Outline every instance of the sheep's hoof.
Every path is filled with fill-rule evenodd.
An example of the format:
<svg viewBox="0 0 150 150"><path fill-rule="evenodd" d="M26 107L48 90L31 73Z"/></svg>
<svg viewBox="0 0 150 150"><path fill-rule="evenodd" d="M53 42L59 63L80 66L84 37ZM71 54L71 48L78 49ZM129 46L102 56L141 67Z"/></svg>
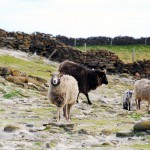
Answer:
<svg viewBox="0 0 150 150"><path fill-rule="evenodd" d="M88 102L89 105L92 105L92 102Z"/></svg>

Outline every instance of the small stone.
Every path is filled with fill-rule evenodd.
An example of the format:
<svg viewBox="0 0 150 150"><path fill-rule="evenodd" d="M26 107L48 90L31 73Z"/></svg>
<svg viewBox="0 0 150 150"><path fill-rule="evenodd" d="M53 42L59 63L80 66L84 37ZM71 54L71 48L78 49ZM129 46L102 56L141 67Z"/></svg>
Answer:
<svg viewBox="0 0 150 150"><path fill-rule="evenodd" d="M105 142L100 145L107 146L113 145L112 144L108 142Z"/></svg>
<svg viewBox="0 0 150 150"><path fill-rule="evenodd" d="M50 148L50 144L48 143L46 143L46 148Z"/></svg>
<svg viewBox="0 0 150 150"><path fill-rule="evenodd" d="M117 145L119 142L119 140L110 140L110 141L113 145Z"/></svg>
<svg viewBox="0 0 150 150"><path fill-rule="evenodd" d="M104 129L100 132L103 132L101 133L107 136L111 135L111 131L107 130L108 129Z"/></svg>
<svg viewBox="0 0 150 150"><path fill-rule="evenodd" d="M78 134L84 134L89 135L89 134L86 130L82 129L78 131Z"/></svg>
<svg viewBox="0 0 150 150"><path fill-rule="evenodd" d="M33 127L33 124L26 124L27 127Z"/></svg>
<svg viewBox="0 0 150 150"><path fill-rule="evenodd" d="M3 147L2 143L1 145L0 143L0 147Z"/></svg>
<svg viewBox="0 0 150 150"><path fill-rule="evenodd" d="M37 132L37 129L31 129L28 131L32 133Z"/></svg>
<svg viewBox="0 0 150 150"><path fill-rule="evenodd" d="M13 132L21 128L17 127L19 126L12 125L8 125L4 127L4 131L7 132Z"/></svg>
<svg viewBox="0 0 150 150"><path fill-rule="evenodd" d="M133 137L134 135L134 133L129 131L126 131L122 132L116 132L116 136L119 137Z"/></svg>

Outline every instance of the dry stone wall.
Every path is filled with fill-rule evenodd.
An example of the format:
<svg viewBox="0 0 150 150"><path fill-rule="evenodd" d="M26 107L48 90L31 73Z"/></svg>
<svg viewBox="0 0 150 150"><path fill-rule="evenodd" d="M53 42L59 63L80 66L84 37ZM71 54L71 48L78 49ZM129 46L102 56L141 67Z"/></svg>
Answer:
<svg viewBox="0 0 150 150"><path fill-rule="evenodd" d="M107 50L93 50L86 52L82 52L77 49L70 46L66 46L66 45L56 40L56 38L49 34L46 34L37 32L32 34L28 34L21 32L8 32L4 30L0 29L0 47L5 47L13 49L15 49L23 51L30 53L35 53L41 56L43 56L52 60L55 61L61 62L65 60L70 60L79 63L81 63L91 68L100 68L104 66L106 66L107 70L110 72L118 73L122 73L125 72L134 74L136 72L141 72L143 75L146 71L146 74L150 74L149 67L150 69L150 63L145 61L146 62L138 63L136 64L137 66L135 67L135 64L129 64L124 64L118 57L115 53L112 52ZM143 69L138 69L138 68L142 68Z"/></svg>
<svg viewBox="0 0 150 150"><path fill-rule="evenodd" d="M135 75L136 75L137 72L140 76L141 77L143 77L150 78L150 60L145 60L143 61L139 61L132 63L124 64L123 70L125 73L129 73Z"/></svg>
<svg viewBox="0 0 150 150"><path fill-rule="evenodd" d="M109 37L98 36L98 37L81 38L69 38L65 36L58 35L57 37L56 35L56 39L61 42L67 45L74 46L74 45L79 46L83 46L85 42L88 45L130 45L135 44L133 45L140 44L145 44L150 45L150 37L143 37L135 39L135 38L127 36L118 36L113 38Z"/></svg>

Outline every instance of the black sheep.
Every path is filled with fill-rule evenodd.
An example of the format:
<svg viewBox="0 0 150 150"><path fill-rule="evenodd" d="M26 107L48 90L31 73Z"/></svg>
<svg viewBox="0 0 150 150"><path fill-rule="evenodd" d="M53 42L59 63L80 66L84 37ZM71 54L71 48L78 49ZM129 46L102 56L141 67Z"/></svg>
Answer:
<svg viewBox="0 0 150 150"><path fill-rule="evenodd" d="M91 105L92 104L89 98L88 93L89 91L94 90L99 86L103 84L108 84L108 81L106 76L105 71L95 70L90 69L80 64L71 61L65 60L67 61L62 62L59 67L59 72L65 74L71 75L78 81L79 91L78 97L80 93L86 94L84 95L87 97L88 103L89 104ZM77 101L78 103L78 99L77 97Z"/></svg>

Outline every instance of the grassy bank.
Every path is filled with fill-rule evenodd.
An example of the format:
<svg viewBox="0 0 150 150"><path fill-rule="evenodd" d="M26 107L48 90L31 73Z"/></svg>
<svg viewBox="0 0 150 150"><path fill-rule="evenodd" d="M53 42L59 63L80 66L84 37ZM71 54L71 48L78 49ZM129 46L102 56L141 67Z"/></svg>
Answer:
<svg viewBox="0 0 150 150"><path fill-rule="evenodd" d="M87 44L86 49L87 51L93 49L93 50L97 50L106 49L114 52L118 55L121 60L127 63L128 62L132 62L132 52L134 48L135 51L135 61L140 60L145 60L143 59L149 60L150 58L150 45L135 45L119 46L112 46L108 45L104 46L88 46ZM85 51L85 47L83 46L77 46L79 47L75 47L82 51Z"/></svg>
<svg viewBox="0 0 150 150"><path fill-rule="evenodd" d="M0 58L0 67L5 67L9 66L13 67L18 70L22 72L25 72L29 75L38 76L42 78L48 79L50 76L50 72L48 71L53 71L57 68L55 68L45 63L41 60L37 60L30 62L32 61L27 61L17 58L7 55L1 55Z"/></svg>

